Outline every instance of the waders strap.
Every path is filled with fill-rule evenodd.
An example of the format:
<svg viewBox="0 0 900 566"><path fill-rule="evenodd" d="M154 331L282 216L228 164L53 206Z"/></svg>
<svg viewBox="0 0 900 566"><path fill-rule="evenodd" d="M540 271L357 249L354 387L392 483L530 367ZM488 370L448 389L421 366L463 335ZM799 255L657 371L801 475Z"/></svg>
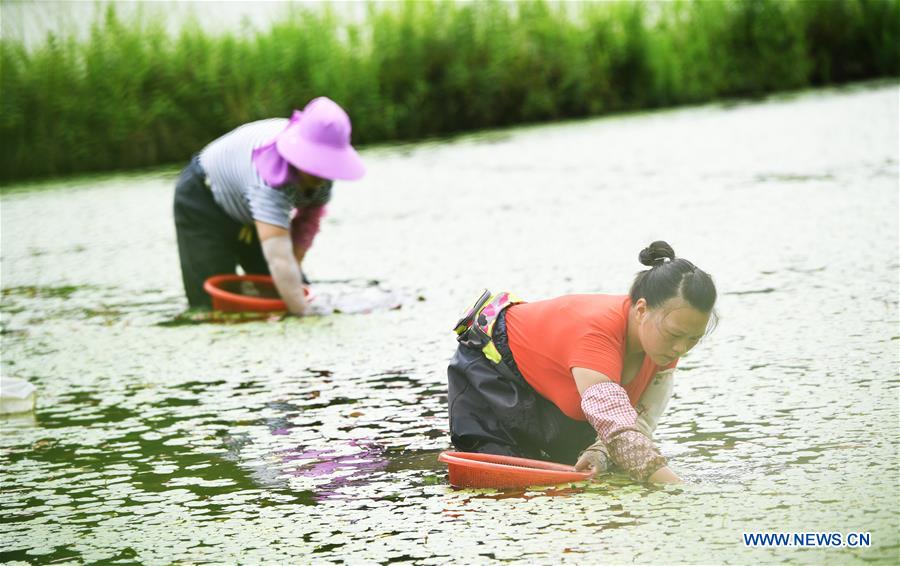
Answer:
<svg viewBox="0 0 900 566"><path fill-rule="evenodd" d="M481 349L486 358L502 368L502 373L512 376L512 371L502 363L502 358L491 338L495 323L501 312L510 306L524 301L509 292L503 292L493 295L486 289L457 323L454 329L458 336L457 340L462 344L477 349Z"/></svg>
<svg viewBox="0 0 900 566"><path fill-rule="evenodd" d="M241 227L238 236L238 240L243 243L248 244L252 244L254 240L255 230L252 225L245 225Z"/></svg>

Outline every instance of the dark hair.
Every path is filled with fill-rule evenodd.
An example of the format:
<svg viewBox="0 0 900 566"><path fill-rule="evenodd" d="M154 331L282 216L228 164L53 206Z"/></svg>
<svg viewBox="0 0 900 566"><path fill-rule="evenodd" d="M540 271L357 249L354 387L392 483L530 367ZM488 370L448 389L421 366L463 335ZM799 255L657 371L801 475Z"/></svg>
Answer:
<svg viewBox="0 0 900 566"><path fill-rule="evenodd" d="M656 308L674 296L682 298L694 308L702 312L712 312L717 296L716 289L711 276L686 259L676 257L673 249L666 241L655 241L639 253L639 262L651 268L637 274L630 290L630 297L633 305L639 298L644 298L650 308Z"/></svg>

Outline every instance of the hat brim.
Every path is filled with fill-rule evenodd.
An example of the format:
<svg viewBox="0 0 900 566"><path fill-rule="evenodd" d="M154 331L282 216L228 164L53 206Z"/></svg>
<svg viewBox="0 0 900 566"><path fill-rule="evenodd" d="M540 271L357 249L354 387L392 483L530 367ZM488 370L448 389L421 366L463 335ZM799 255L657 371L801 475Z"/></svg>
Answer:
<svg viewBox="0 0 900 566"><path fill-rule="evenodd" d="M291 164L302 171L325 179L338 180L356 180L364 176L365 168L356 150L351 146L339 148L314 143L295 136L281 136L276 143L276 147L280 155Z"/></svg>

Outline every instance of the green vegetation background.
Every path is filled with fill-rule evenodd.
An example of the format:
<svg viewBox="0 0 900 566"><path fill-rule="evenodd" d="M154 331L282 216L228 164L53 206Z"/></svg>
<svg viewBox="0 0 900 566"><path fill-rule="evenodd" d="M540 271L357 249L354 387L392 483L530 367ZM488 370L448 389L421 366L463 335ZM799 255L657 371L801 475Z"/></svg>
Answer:
<svg viewBox="0 0 900 566"><path fill-rule="evenodd" d="M354 126L354 144L406 140L476 129L707 101L718 98L756 96L775 91L900 75L900 0L711 0L699 1L554 4L541 1L464 3L415 1L370 7L365 18L356 24L343 21L330 10L296 11L269 29L252 36L230 33L211 35L188 23L178 34L167 33L161 20L123 21L111 6L84 40L49 36L44 44L31 50L9 39L0 39L0 182L71 173L134 168L185 161L209 141L240 124L265 117L286 116L315 96L328 95L349 110Z"/></svg>

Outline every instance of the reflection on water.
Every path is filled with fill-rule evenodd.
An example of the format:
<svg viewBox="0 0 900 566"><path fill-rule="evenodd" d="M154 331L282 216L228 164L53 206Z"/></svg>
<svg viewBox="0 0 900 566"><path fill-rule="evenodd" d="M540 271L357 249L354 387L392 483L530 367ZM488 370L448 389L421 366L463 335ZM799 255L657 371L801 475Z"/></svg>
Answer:
<svg viewBox="0 0 900 566"><path fill-rule="evenodd" d="M169 202L176 173L68 181L68 189L6 193L2 203L2 372L34 383L40 392L36 413L0 419L1 500L0 555L4 561L245 562L389 561L678 562L897 562L898 554L897 364L898 92L894 85L806 95L732 107L709 106L505 131L498 135L367 150L370 175L360 183L336 186L333 207L304 267L333 305L346 296L391 299L364 314L220 324L172 324L184 310ZM448 329L465 303L483 286L513 289L528 300L571 292L624 292L637 268L637 250L660 237L713 274L722 292L720 327L680 365L674 398L657 434L663 452L688 483L677 487L645 487L613 474L596 483L507 492L452 489L436 456L447 444L445 366L455 344ZM743 531L852 531L872 532L872 548L814 549L745 548Z"/></svg>

